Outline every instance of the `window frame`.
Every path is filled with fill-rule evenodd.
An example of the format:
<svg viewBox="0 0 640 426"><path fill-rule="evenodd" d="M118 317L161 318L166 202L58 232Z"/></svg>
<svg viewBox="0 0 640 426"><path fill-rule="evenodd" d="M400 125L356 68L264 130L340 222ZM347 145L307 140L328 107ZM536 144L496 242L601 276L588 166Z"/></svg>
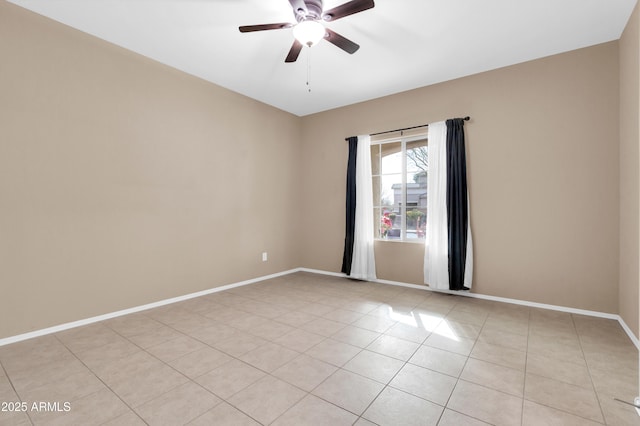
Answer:
<svg viewBox="0 0 640 426"><path fill-rule="evenodd" d="M428 147L428 133L426 130L418 133L414 133L410 135L404 135L392 136L379 139L372 139L370 142L371 147L381 145L400 142L401 150L400 149L402 167L401 174L402 178L401 203L400 207L401 223L401 231L399 239L393 239L383 238L379 236L380 218L374 221L374 240L401 243L424 244L426 238L407 238L407 194L408 190L407 181L407 156L406 152L407 144L413 142L423 140L427 141ZM380 185L378 189L378 205L373 206L374 212L377 208L382 212L382 205L380 204L382 200L381 194L382 176L382 156L380 147L378 156L371 159L377 158L379 163L377 166L378 175L373 173L374 167L372 167L371 180L372 188L375 176L379 179ZM387 173L390 175L395 173Z"/></svg>

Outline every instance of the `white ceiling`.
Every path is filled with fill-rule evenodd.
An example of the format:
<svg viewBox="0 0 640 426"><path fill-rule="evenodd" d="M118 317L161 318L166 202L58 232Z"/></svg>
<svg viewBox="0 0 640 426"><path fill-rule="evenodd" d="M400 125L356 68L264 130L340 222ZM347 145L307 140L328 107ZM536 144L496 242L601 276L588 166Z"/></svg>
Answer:
<svg viewBox="0 0 640 426"><path fill-rule="evenodd" d="M312 48L305 47L296 63L283 62L294 40L290 29L240 34L237 26L294 21L292 8L286 0L10 0L13 3L183 71L294 114L301 116L546 56L618 39L622 32L637 0L375 0L375 8L326 24L329 28L361 45L361 49L351 56L324 40ZM347 0L324 0L325 11ZM310 71L311 93L306 86L308 67Z"/></svg>

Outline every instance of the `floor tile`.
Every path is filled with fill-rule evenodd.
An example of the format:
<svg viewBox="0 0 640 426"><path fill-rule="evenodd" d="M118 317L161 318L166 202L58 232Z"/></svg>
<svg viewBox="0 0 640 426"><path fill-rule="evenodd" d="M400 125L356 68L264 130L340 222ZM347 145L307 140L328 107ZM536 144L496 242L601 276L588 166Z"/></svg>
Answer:
<svg viewBox="0 0 640 426"><path fill-rule="evenodd" d="M199 341L187 336L182 336L182 337L152 346L146 349L149 353L165 362L169 362L179 358L185 355L206 347L206 345Z"/></svg>
<svg viewBox="0 0 640 426"><path fill-rule="evenodd" d="M523 399L462 380L459 380L447 405L448 408L471 417L496 426L502 426L521 425Z"/></svg>
<svg viewBox="0 0 640 426"><path fill-rule="evenodd" d="M16 370L6 370L16 391L20 394L30 391L45 385L63 380L68 376L88 371L86 366L76 359L55 361L48 364L39 365L32 368L25 367L24 369Z"/></svg>
<svg viewBox="0 0 640 426"><path fill-rule="evenodd" d="M525 399L598 422L604 421L595 392L592 390L565 383L555 380L531 374L527 374L525 381Z"/></svg>
<svg viewBox="0 0 640 426"><path fill-rule="evenodd" d="M502 366L471 358L466 363L460 378L473 383L478 384L496 390L514 395L519 397L523 397L524 387L524 380L525 376L523 371Z"/></svg>
<svg viewBox="0 0 640 426"><path fill-rule="evenodd" d="M343 369L353 372L385 384L389 382L403 366L404 362L398 360L390 357L366 350L363 350L343 366Z"/></svg>
<svg viewBox="0 0 640 426"><path fill-rule="evenodd" d="M26 389L19 393L22 401L74 401L99 391L105 389L104 384L92 373L88 370L84 370L61 378L52 382L30 389ZM6 399L0 397L0 401L11 401Z"/></svg>
<svg viewBox="0 0 640 426"><path fill-rule="evenodd" d="M445 409L437 426L485 426L489 424L449 409Z"/></svg>
<svg viewBox="0 0 640 426"><path fill-rule="evenodd" d="M467 360L467 357L462 355L440 349L422 345L417 350L414 355L410 358L409 362L416 365L446 374L451 376L458 377L461 373Z"/></svg>
<svg viewBox="0 0 640 426"><path fill-rule="evenodd" d="M346 324L350 324L362 318L366 314L344 309L336 309L323 315L323 317L328 319Z"/></svg>
<svg viewBox="0 0 640 426"><path fill-rule="evenodd" d="M490 314L483 327L483 330L492 331L496 331L520 335L524 337L527 337L529 333L529 319L524 319L504 318Z"/></svg>
<svg viewBox="0 0 640 426"><path fill-rule="evenodd" d="M43 424L55 426L100 424L109 421L126 413L129 409L114 393L106 388L74 401L70 401L70 410L58 412L40 412L30 411L29 415L35 424Z"/></svg>
<svg viewBox="0 0 640 426"><path fill-rule="evenodd" d="M313 320L318 319L318 316L308 313L300 311L292 311L279 316L273 319L274 321L286 324L294 327L298 327L309 322Z"/></svg>
<svg viewBox="0 0 640 426"><path fill-rule="evenodd" d="M148 426L148 424L144 421L133 411L130 410L125 413L107 422L102 424L101 426Z"/></svg>
<svg viewBox="0 0 640 426"><path fill-rule="evenodd" d="M108 327L100 323L93 324L64 331L56 334L62 343L75 353L97 348L121 339L122 337Z"/></svg>
<svg viewBox="0 0 640 426"><path fill-rule="evenodd" d="M499 330L486 329L485 326L478 337L478 342L488 343L494 345L517 350L522 351L526 351L528 338L527 335L517 334Z"/></svg>
<svg viewBox="0 0 640 426"><path fill-rule="evenodd" d="M420 346L420 344L384 334L378 338L368 346L365 348L371 351L404 361L406 361L411 358Z"/></svg>
<svg viewBox="0 0 640 426"><path fill-rule="evenodd" d="M398 322L387 330L384 334L410 341L415 343L422 344L431 333L431 331L421 327Z"/></svg>
<svg viewBox="0 0 640 426"><path fill-rule="evenodd" d="M458 337L453 335L444 335L432 333L425 341L424 344L425 345L445 350L467 356L470 354L475 344L475 340L462 337Z"/></svg>
<svg viewBox="0 0 640 426"><path fill-rule="evenodd" d="M258 426L261 424L229 404L225 402L222 402L212 409L208 411L199 417L188 423L189 426L201 426L222 425L245 426Z"/></svg>
<svg viewBox="0 0 640 426"><path fill-rule="evenodd" d="M145 349L183 336L183 334L163 324L161 327L136 335L127 337L127 339L140 347Z"/></svg>
<svg viewBox="0 0 640 426"><path fill-rule="evenodd" d="M436 425L444 407L395 389L387 387L375 400L365 412L362 416L363 417L381 426L392 426L401 425L406 426L417 425Z"/></svg>
<svg viewBox="0 0 640 426"><path fill-rule="evenodd" d="M520 351L482 342L477 342L469 357L500 365L525 371L527 353Z"/></svg>
<svg viewBox="0 0 640 426"><path fill-rule="evenodd" d="M332 404L312 395L308 395L275 421L272 426L298 426L303 425L326 426L350 426L357 420L357 416Z"/></svg>
<svg viewBox="0 0 640 426"><path fill-rule="evenodd" d="M346 327L337 332L330 337L334 340L337 340L358 347L364 348L370 344L380 336L380 333L353 326L346 326Z"/></svg>
<svg viewBox="0 0 640 426"><path fill-rule="evenodd" d="M301 329L293 329L293 330L275 340L274 342L293 350L300 352L304 352L322 341L326 339L326 337Z"/></svg>
<svg viewBox="0 0 640 426"><path fill-rule="evenodd" d="M134 408L147 402L187 382L187 378L170 367L163 364L161 367L142 370L109 384L109 386L117 395L131 407Z"/></svg>
<svg viewBox="0 0 640 426"><path fill-rule="evenodd" d="M319 317L326 314L331 311L335 310L336 308L331 306L319 303L311 303L300 311Z"/></svg>
<svg viewBox="0 0 640 426"><path fill-rule="evenodd" d="M528 354L526 364L528 373L534 374L545 377L550 378L589 389L593 388L592 380L588 369L585 365L577 364L560 360L542 355L532 353Z"/></svg>
<svg viewBox="0 0 640 426"><path fill-rule="evenodd" d="M582 350L579 344L573 343L565 344L564 341L557 341L542 337L532 337L529 338L528 347L528 352L546 356L562 361L575 363L582 365L586 365L586 361Z"/></svg>
<svg viewBox="0 0 640 426"><path fill-rule="evenodd" d="M232 337L227 339L212 343L213 347L234 357L239 357L266 344L266 340L260 338L245 332L238 332Z"/></svg>
<svg viewBox="0 0 640 426"><path fill-rule="evenodd" d="M458 338L477 339L480 333L481 325L458 322L445 318L432 333L441 335L445 337Z"/></svg>
<svg viewBox="0 0 640 426"><path fill-rule="evenodd" d="M140 314L125 315L105 321L104 324L122 336L127 337L150 332L165 326L161 323L140 313Z"/></svg>
<svg viewBox="0 0 640 426"><path fill-rule="evenodd" d="M195 379L195 381L221 398L226 400L233 395L266 376L266 373L250 365L238 360L233 360L210 372Z"/></svg>
<svg viewBox="0 0 640 426"><path fill-rule="evenodd" d="M325 400L343 408L357 415L361 415L364 411L383 389L384 385L356 374L343 370L339 370L330 377L315 389L312 393L317 396Z"/></svg>
<svg viewBox="0 0 640 426"><path fill-rule="evenodd" d="M115 382L122 381L126 381L135 374L144 371L154 368L160 368L164 366L164 363L153 356L145 352L136 352L113 361L100 364L92 365L92 371L104 382L108 385Z"/></svg>
<svg viewBox="0 0 640 426"><path fill-rule="evenodd" d="M295 329L293 327L282 323L270 320L264 320L261 324L246 330L250 333L263 339L270 341L275 341L280 337Z"/></svg>
<svg viewBox="0 0 640 426"><path fill-rule="evenodd" d="M180 424L184 424L196 418L222 401L212 394L193 382L189 382L170 391L136 408L136 412L150 425L165 425L170 426Z"/></svg>
<svg viewBox="0 0 640 426"><path fill-rule="evenodd" d="M601 406L607 425L616 426L638 426L638 414L634 408L628 405L609 398L601 398L600 400Z"/></svg>
<svg viewBox="0 0 640 426"><path fill-rule="evenodd" d="M195 331L189 334L191 337L209 345L213 345L217 342L223 340L233 337L238 333L239 330L225 324L219 323L214 324L209 326Z"/></svg>
<svg viewBox="0 0 640 426"><path fill-rule="evenodd" d="M303 398L307 393L283 381L270 376L267 376L231 397L228 402L259 422L265 424L269 424L285 412Z"/></svg>
<svg viewBox="0 0 640 426"><path fill-rule="evenodd" d="M143 351L138 346L124 339L105 345L101 347L92 349L76 354L76 355L88 368L98 367L107 363L111 363L136 353L140 353Z"/></svg>
<svg viewBox="0 0 640 426"><path fill-rule="evenodd" d="M406 364L388 385L443 406L447 403L456 384L456 379L452 377L427 369L410 364Z"/></svg>
<svg viewBox="0 0 640 426"><path fill-rule="evenodd" d="M351 324L356 327L362 328L379 333L384 333L391 327L396 324L396 321L389 319L375 316L371 315L366 315Z"/></svg>
<svg viewBox="0 0 640 426"><path fill-rule="evenodd" d="M379 426L374 423L367 420L362 417L360 417L354 424L354 426Z"/></svg>
<svg viewBox="0 0 640 426"><path fill-rule="evenodd" d="M298 356L300 353L277 344L273 343L268 343L239 357L239 359L253 366L266 372L271 372L275 370Z"/></svg>
<svg viewBox="0 0 640 426"><path fill-rule="evenodd" d="M617 397L624 400L626 399L630 400L638 396L638 375L636 374L632 376L624 373L599 370L591 367L590 371L594 386L597 393L602 396Z"/></svg>
<svg viewBox="0 0 640 426"><path fill-rule="evenodd" d="M531 401L525 400L524 403L523 422L523 426L594 426L601 425L601 423L594 422L547 406L541 405Z"/></svg>
<svg viewBox="0 0 640 426"><path fill-rule="evenodd" d="M12 384L6 376L2 375L0 378L0 402L16 401L18 398L15 392ZM0 371L5 372L1 368L1 364L0 367ZM1 409L0 413L2 413Z"/></svg>
<svg viewBox="0 0 640 426"><path fill-rule="evenodd" d="M447 315L445 319L460 322L467 323L475 325L483 325L488 316L488 312L478 311L474 312L461 310L456 310L454 307Z"/></svg>
<svg viewBox="0 0 640 426"><path fill-rule="evenodd" d="M173 322L170 326L174 329L185 334L189 335L198 331L216 324L214 320L198 314L194 313L190 313L190 315L177 322Z"/></svg>
<svg viewBox="0 0 640 426"><path fill-rule="evenodd" d="M273 372L272 375L283 380L308 392L312 391L316 387L337 370L337 367L314 358L303 354L294 359Z"/></svg>
<svg viewBox="0 0 640 426"><path fill-rule="evenodd" d="M204 348L188 354L173 361L169 362L171 366L182 373L189 378L193 379L217 368L234 359L220 351L209 347Z"/></svg>
<svg viewBox="0 0 640 426"><path fill-rule="evenodd" d="M306 351L306 354L318 359L334 365L340 367L345 364L362 350L357 347L330 339L326 339L310 349Z"/></svg>
<svg viewBox="0 0 640 426"><path fill-rule="evenodd" d="M32 426L32 422L26 413L24 412L9 411L7 412L0 412L0 426ZM18 401L17 400L9 400L12 401Z"/></svg>
<svg viewBox="0 0 640 426"><path fill-rule="evenodd" d="M327 337L331 336L339 331L345 327L346 327L346 324L334 321L324 318L319 318L303 324L300 328L311 332L317 334Z"/></svg>

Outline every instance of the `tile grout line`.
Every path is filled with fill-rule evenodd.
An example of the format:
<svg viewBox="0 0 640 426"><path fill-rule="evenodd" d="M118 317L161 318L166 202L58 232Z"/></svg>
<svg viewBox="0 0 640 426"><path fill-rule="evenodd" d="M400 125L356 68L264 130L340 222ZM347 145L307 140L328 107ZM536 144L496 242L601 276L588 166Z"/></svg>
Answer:
<svg viewBox="0 0 640 426"><path fill-rule="evenodd" d="M607 419L604 412L600 396L596 388L595 384L593 380L591 368L589 362L587 362L587 357L585 353L583 345L581 336L578 332L573 314L569 314L571 315L572 324L576 332L582 355L585 360L586 367L589 375L589 379L595 396L598 403L598 407L603 420L603 424L607 426Z"/></svg>

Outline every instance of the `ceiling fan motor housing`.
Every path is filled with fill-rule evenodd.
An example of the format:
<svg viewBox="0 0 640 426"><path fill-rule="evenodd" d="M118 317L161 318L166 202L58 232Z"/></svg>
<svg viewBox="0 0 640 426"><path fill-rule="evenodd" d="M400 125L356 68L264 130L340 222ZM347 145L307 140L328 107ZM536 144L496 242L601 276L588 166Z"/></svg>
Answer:
<svg viewBox="0 0 640 426"><path fill-rule="evenodd" d="M296 20L299 22L306 20L318 20L321 18L323 9L323 0L304 0L304 3L307 9L306 14L304 10L298 9L296 12Z"/></svg>

